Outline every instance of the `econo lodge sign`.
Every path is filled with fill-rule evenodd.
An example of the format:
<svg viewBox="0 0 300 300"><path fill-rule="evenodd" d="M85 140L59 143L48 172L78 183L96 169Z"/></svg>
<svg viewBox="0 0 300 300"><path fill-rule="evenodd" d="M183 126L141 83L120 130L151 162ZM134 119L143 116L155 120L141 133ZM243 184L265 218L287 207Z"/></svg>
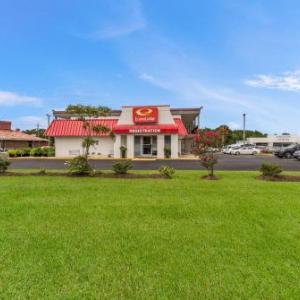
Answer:
<svg viewBox="0 0 300 300"><path fill-rule="evenodd" d="M158 119L158 108L156 107L148 107L144 106L146 107L133 107L133 122L136 124L155 123L157 123Z"/></svg>

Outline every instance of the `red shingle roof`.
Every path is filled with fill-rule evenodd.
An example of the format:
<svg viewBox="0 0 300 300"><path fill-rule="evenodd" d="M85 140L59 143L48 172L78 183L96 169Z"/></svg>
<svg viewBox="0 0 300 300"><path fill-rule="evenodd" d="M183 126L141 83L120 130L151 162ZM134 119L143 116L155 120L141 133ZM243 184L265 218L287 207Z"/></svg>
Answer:
<svg viewBox="0 0 300 300"><path fill-rule="evenodd" d="M181 119L179 118L174 118L175 124L153 125L117 125L118 119L100 119L88 120L94 127L99 125L104 126L110 129L110 131L117 133L128 133L129 130L137 130L141 129L145 131L146 130L152 130L154 134L156 130L160 130L161 133L177 133L181 136L185 136L188 134L186 129ZM79 120L61 119L63 120L53 120L49 127L45 132L45 136L58 137L83 137L87 136L87 131L83 127L83 121ZM99 133L93 132L92 136L99 137L108 136L110 132L106 133Z"/></svg>
<svg viewBox="0 0 300 300"><path fill-rule="evenodd" d="M44 139L37 137L36 136L27 134L20 131L4 130L0 130L0 140L11 141L9 140L16 141L46 141L48 140Z"/></svg>
<svg viewBox="0 0 300 300"><path fill-rule="evenodd" d="M83 129L83 121L81 120L53 120L49 127L45 132L45 136L56 137L84 137L88 135L87 130ZM89 120L92 126L104 126L112 130L116 124L118 120L116 119L96 119L92 120ZM94 132L91 136L108 136L110 132L106 133L98 133Z"/></svg>

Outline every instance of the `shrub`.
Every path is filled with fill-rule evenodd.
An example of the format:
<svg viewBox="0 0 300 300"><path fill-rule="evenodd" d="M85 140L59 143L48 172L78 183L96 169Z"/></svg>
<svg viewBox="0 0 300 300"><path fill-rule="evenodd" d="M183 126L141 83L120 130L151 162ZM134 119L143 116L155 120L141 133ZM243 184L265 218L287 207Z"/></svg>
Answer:
<svg viewBox="0 0 300 300"><path fill-rule="evenodd" d="M123 161L117 162L112 165L113 171L117 174L127 174L127 173L131 168L132 170L132 164L130 160L125 160Z"/></svg>
<svg viewBox="0 0 300 300"><path fill-rule="evenodd" d="M172 178L175 172L175 169L169 166L162 165L159 169L159 173L164 177L168 178Z"/></svg>
<svg viewBox="0 0 300 300"><path fill-rule="evenodd" d="M46 147L48 148L44 148L45 155L48 157L54 157L55 155L55 148L53 147Z"/></svg>
<svg viewBox="0 0 300 300"><path fill-rule="evenodd" d="M41 175L45 175L46 173L46 169L42 169L38 171L37 174Z"/></svg>
<svg viewBox="0 0 300 300"><path fill-rule="evenodd" d="M261 172L263 176L276 177L282 172L282 170L280 166L273 164L263 163L260 168L260 172Z"/></svg>
<svg viewBox="0 0 300 300"><path fill-rule="evenodd" d="M8 167L10 164L10 162L4 159L0 158L0 173L5 173L5 172L8 168Z"/></svg>
<svg viewBox="0 0 300 300"><path fill-rule="evenodd" d="M45 150L44 152L43 148L39 147L35 148L32 148L30 152L30 156L39 157L44 156L45 154Z"/></svg>
<svg viewBox="0 0 300 300"><path fill-rule="evenodd" d="M167 147L165 149L164 147L164 152L165 158L170 158L171 156L171 149Z"/></svg>
<svg viewBox="0 0 300 300"><path fill-rule="evenodd" d="M30 153L31 149L30 148L27 148L23 149L23 156L26 157L30 156Z"/></svg>
<svg viewBox="0 0 300 300"><path fill-rule="evenodd" d="M18 150L10 149L12 150L8 150L8 153L9 157L16 157L16 151Z"/></svg>
<svg viewBox="0 0 300 300"><path fill-rule="evenodd" d="M86 157L82 156L78 156L68 161L67 160L66 164L68 168L70 173L76 175L89 175L92 170L91 166L90 166Z"/></svg>
<svg viewBox="0 0 300 300"><path fill-rule="evenodd" d="M16 157L22 157L24 155L24 151L21 149L17 149L16 152Z"/></svg>

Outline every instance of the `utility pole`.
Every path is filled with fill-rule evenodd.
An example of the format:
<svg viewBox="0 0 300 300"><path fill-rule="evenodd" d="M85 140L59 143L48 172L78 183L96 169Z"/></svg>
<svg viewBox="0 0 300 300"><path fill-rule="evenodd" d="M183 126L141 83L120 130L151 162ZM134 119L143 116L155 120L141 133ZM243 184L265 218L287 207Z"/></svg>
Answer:
<svg viewBox="0 0 300 300"><path fill-rule="evenodd" d="M52 116L48 113L46 114L48 127L49 127L50 123L50 117Z"/></svg>
<svg viewBox="0 0 300 300"><path fill-rule="evenodd" d="M51 115L48 113L46 114L48 127L49 128L50 123L50 119ZM50 141L51 143L50 138L50 137L48 137L48 146L50 146Z"/></svg>
<svg viewBox="0 0 300 300"><path fill-rule="evenodd" d="M244 146L246 142L246 115L247 114L243 113L243 142Z"/></svg>

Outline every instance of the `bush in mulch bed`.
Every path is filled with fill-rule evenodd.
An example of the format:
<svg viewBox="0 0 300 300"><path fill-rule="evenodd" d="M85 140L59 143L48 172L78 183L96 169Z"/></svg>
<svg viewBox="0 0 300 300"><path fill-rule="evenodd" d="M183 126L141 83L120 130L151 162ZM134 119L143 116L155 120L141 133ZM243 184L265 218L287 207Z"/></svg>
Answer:
<svg viewBox="0 0 300 300"><path fill-rule="evenodd" d="M275 177L279 176L282 172L282 168L279 166L275 164L273 164L263 163L261 166L259 171L262 173L262 176L269 177Z"/></svg>
<svg viewBox="0 0 300 300"><path fill-rule="evenodd" d="M271 164L263 163L260 168L261 175L257 177L258 179L268 181L290 182L300 182L300 176L286 175L281 175L282 171L282 169L280 166L273 164Z"/></svg>
<svg viewBox="0 0 300 300"><path fill-rule="evenodd" d="M129 170L133 168L131 161L129 160L125 160L123 161L115 162L112 166L112 168L115 174L123 174L121 175L127 174Z"/></svg>
<svg viewBox="0 0 300 300"><path fill-rule="evenodd" d="M162 165L159 169L160 170L158 170L161 176L166 178L171 179L173 176L175 172L175 169L169 166Z"/></svg>

